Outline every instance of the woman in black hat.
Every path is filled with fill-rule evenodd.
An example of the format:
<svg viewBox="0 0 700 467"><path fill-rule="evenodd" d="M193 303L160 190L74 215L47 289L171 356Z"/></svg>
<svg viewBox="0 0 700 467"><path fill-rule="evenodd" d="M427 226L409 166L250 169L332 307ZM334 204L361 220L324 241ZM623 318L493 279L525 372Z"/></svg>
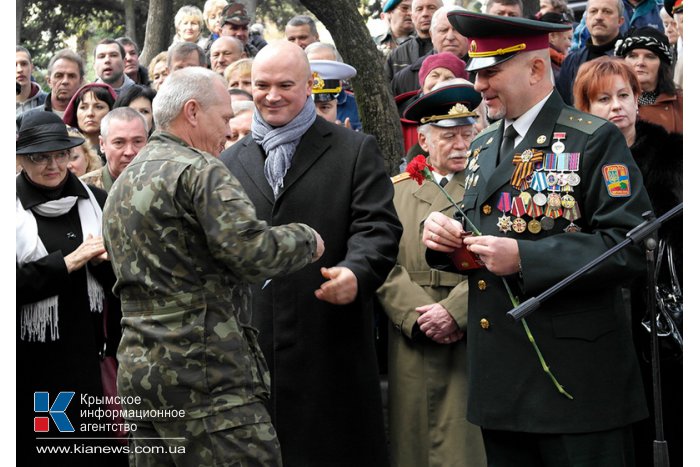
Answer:
<svg viewBox="0 0 700 467"><path fill-rule="evenodd" d="M677 88L673 80L673 54L668 39L663 32L650 27L631 30L616 46L615 55L624 57L626 62L633 67L641 85L642 91L638 99L640 119L663 126L670 133L683 133L683 108L682 91Z"/></svg>
<svg viewBox="0 0 700 467"><path fill-rule="evenodd" d="M46 436L73 437L110 437L110 431L97 432L80 430L85 423L105 423L104 419L82 416L81 411L102 409L99 405L86 406L81 400L82 396L102 397L103 393L99 358L106 352L115 355L120 335L120 303L111 292L114 276L106 256L101 234L102 207L106 199L106 192L86 185L67 169L71 149L83 143L83 138L69 137L65 124L52 112L36 112L23 119L16 141L17 163L22 169L16 178L16 245L17 377L17 457L21 465L49 465L51 457L37 453L37 446L52 444L37 438L47 430ZM42 404L36 405L35 392L48 392L49 403L53 405L60 392L75 392L64 412L75 432L59 431L55 416L48 414ZM64 458L71 461L65 465L96 465L96 457L78 454ZM100 463L125 463L127 457L103 455L98 458ZM68 444L63 440L55 440L54 444ZM90 446L105 442L93 441ZM107 327L108 342L103 327Z"/></svg>

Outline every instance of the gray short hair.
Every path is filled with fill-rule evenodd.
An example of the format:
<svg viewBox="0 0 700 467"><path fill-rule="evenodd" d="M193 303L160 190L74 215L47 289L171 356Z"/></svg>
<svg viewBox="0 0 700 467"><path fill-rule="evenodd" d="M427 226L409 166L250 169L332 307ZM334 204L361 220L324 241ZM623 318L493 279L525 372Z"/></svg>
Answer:
<svg viewBox="0 0 700 467"><path fill-rule="evenodd" d="M218 80L227 88L227 84L222 76L217 73L202 67L188 67L171 73L161 86L153 102L153 114L156 127L160 129L166 129L181 112L186 102L193 99L206 108L219 102L214 92L213 80Z"/></svg>
<svg viewBox="0 0 700 467"><path fill-rule="evenodd" d="M241 101L236 101L232 102L232 109L234 113L234 117L241 113L248 111L255 111L255 105L253 101L243 100Z"/></svg>
<svg viewBox="0 0 700 467"><path fill-rule="evenodd" d="M145 135L148 136L148 126L146 121L142 114L135 110L129 107L118 107L107 113L100 122L100 135L103 139L108 137L110 125L113 120L123 121L127 122L135 120L139 120L143 125Z"/></svg>
<svg viewBox="0 0 700 467"><path fill-rule="evenodd" d="M450 6L440 6L434 13L431 19L430 30L430 34L433 35L434 31L437 26L438 22L442 20L447 18L447 13L454 8Z"/></svg>
<svg viewBox="0 0 700 467"><path fill-rule="evenodd" d="M326 49L324 50L329 50L333 52L335 56L335 60L342 63L344 62L341 56L336 47L332 44L325 43L319 42L315 42L308 45L304 50L307 56L316 51Z"/></svg>
<svg viewBox="0 0 700 467"><path fill-rule="evenodd" d="M115 39L115 40L124 47L124 46L131 45L135 48L137 55L139 52L139 47L137 43L133 40L127 36L122 36Z"/></svg>
<svg viewBox="0 0 700 467"><path fill-rule="evenodd" d="M199 63L201 67L206 67L207 63L204 50L195 43L189 42L179 42L171 46L172 47L168 50L167 59L167 67L170 69L172 65L172 61L176 58L188 57L193 51L197 51Z"/></svg>
<svg viewBox="0 0 700 467"><path fill-rule="evenodd" d="M619 16L624 16L625 8L623 2L623 0L617 0L617 7ZM584 15L586 15L588 8L588 4L589 2L587 0L586 6L586 10L584 11ZM661 8L662 10L665 8ZM583 23L584 19L582 19Z"/></svg>
<svg viewBox="0 0 700 467"><path fill-rule="evenodd" d="M412 0L411 8L411 12L413 12L415 9L415 2L416 4L417 0ZM444 5L442 0L438 0L437 3L440 6L438 7L442 7Z"/></svg>
<svg viewBox="0 0 700 467"><path fill-rule="evenodd" d="M55 62L61 59L70 61L78 65L79 75L80 79L83 79L85 74L85 64L83 58L77 53L70 49L66 48L59 51L52 56L49 62L48 67L48 75L51 76Z"/></svg>
<svg viewBox="0 0 700 467"><path fill-rule="evenodd" d="M432 127L433 126L428 123L424 124L422 124L417 128L417 132L425 137L429 144L430 142L432 133L431 129Z"/></svg>
<svg viewBox="0 0 700 467"><path fill-rule="evenodd" d="M304 15L297 15L289 20L286 26L297 27L305 25L309 26L310 33L317 37L319 36L315 22L311 17Z"/></svg>

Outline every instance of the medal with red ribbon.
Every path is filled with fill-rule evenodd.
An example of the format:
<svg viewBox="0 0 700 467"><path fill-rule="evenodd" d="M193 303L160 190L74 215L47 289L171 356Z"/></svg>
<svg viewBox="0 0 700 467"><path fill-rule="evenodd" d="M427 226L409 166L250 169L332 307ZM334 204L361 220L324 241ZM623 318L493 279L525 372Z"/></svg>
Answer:
<svg viewBox="0 0 700 467"><path fill-rule="evenodd" d="M505 233L511 230L513 224L508 214L510 210L511 206L511 194L507 192L502 192L497 206L499 210L503 212L503 216L499 217L498 220L497 225L500 231Z"/></svg>
<svg viewBox="0 0 700 467"><path fill-rule="evenodd" d="M523 233L527 228L527 222L523 218L524 213L525 215L526 210L523 199L519 196L513 198L511 209L511 212L515 217L512 228L517 233Z"/></svg>

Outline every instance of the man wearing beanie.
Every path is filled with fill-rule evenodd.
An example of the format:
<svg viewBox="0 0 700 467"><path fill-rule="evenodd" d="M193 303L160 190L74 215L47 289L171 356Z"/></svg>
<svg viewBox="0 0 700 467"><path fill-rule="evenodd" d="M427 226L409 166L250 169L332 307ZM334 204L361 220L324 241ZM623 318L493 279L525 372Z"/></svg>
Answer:
<svg viewBox="0 0 700 467"><path fill-rule="evenodd" d="M415 30L411 17L411 0L385 0L382 10L381 17L385 22L387 26L386 32L377 36L373 37L373 39L378 48L386 59L392 51L412 36Z"/></svg>

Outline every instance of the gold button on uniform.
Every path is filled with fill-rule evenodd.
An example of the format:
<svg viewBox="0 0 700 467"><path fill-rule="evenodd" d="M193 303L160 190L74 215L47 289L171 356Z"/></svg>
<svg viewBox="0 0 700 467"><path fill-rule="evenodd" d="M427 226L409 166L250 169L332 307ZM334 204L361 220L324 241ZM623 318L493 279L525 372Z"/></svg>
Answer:
<svg viewBox="0 0 700 467"><path fill-rule="evenodd" d="M484 205L482 208L482 213L485 215L490 215L492 211L492 207L489 205Z"/></svg>
<svg viewBox="0 0 700 467"><path fill-rule="evenodd" d="M490 327L490 324L488 320L484 318L483 317L480 321L480 326L481 324L482 329L486 330L487 329Z"/></svg>
<svg viewBox="0 0 700 467"><path fill-rule="evenodd" d="M478 289L482 291L486 289L487 285L486 281L482 280L479 280L477 283Z"/></svg>

